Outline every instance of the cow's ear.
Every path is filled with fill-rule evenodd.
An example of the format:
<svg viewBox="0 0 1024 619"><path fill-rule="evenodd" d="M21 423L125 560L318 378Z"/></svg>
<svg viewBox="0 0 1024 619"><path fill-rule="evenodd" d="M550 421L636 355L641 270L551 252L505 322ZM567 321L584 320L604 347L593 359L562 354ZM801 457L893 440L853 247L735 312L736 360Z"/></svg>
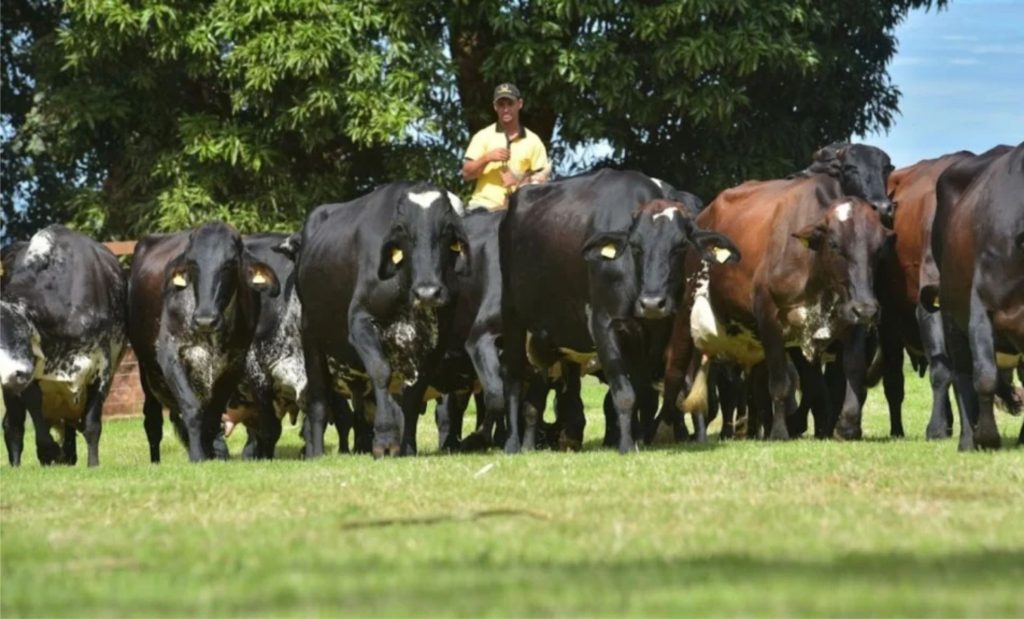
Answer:
<svg viewBox="0 0 1024 619"><path fill-rule="evenodd" d="M190 274L186 264L182 256L178 256L166 265L165 272L164 292L170 292L186 289L190 284Z"/></svg>
<svg viewBox="0 0 1024 619"><path fill-rule="evenodd" d="M407 258L404 251L399 243L395 240L388 240L383 243L381 247L380 260L378 270L378 278L383 281L391 278L395 276Z"/></svg>
<svg viewBox="0 0 1024 619"><path fill-rule="evenodd" d="M471 272L471 255L469 243L464 234L461 230L456 229L448 248L453 254L455 258L454 272L460 276L468 276Z"/></svg>
<svg viewBox="0 0 1024 619"><path fill-rule="evenodd" d="M795 238L806 248L817 251L822 247L828 236L828 228L826 224L821 223L811 224L792 235Z"/></svg>
<svg viewBox="0 0 1024 619"><path fill-rule="evenodd" d="M627 235L624 233L598 233L587 240L583 247L582 253L585 259L589 261L614 260L622 255L626 248Z"/></svg>
<svg viewBox="0 0 1024 619"><path fill-rule="evenodd" d="M742 258L738 249L728 237L718 233L695 229L690 234L690 240L699 251L703 260L709 263L723 264L736 263Z"/></svg>
<svg viewBox="0 0 1024 619"><path fill-rule="evenodd" d="M257 260L247 252L244 262L244 275L248 286L253 290L257 292L267 292L270 296L275 297L280 293L280 283L275 273L271 267L262 261Z"/></svg>
<svg viewBox="0 0 1024 619"><path fill-rule="evenodd" d="M279 244L271 248L272 251L279 253L289 258L290 260L295 261L301 248L302 240L302 232L298 232L293 234Z"/></svg>

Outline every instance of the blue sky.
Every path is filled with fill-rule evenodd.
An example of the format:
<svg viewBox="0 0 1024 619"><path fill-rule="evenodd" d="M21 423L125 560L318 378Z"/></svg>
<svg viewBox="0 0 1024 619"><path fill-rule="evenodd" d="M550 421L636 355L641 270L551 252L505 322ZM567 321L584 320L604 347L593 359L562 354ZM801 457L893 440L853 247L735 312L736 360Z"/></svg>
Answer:
<svg viewBox="0 0 1024 619"><path fill-rule="evenodd" d="M886 150L897 167L962 149L981 152L999 143L1017 144L1024 140L1024 0L952 0L945 11L915 11L897 28L898 50L889 68L890 77L901 91L900 114L888 134L870 134L860 139Z"/></svg>

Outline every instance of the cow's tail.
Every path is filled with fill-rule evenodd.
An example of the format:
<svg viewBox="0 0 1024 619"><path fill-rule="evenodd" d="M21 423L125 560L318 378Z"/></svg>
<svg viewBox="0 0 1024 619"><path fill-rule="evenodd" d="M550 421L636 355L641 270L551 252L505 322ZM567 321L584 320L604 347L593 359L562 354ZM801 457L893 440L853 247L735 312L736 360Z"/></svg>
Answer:
<svg viewBox="0 0 1024 619"><path fill-rule="evenodd" d="M708 376L709 360L707 356L702 357L700 367L694 379L693 384L686 397L679 407L684 413L695 414L706 414L708 410Z"/></svg>
<svg viewBox="0 0 1024 619"><path fill-rule="evenodd" d="M880 345L876 345L872 359L866 374L866 383L868 388L876 387L882 381L884 372L884 362L882 348Z"/></svg>

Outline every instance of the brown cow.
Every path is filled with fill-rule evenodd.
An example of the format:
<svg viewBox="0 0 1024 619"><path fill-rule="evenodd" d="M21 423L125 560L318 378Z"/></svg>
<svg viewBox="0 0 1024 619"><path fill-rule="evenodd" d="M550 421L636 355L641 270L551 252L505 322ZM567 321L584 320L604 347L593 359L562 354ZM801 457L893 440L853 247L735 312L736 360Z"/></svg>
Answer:
<svg viewBox="0 0 1024 619"><path fill-rule="evenodd" d="M747 183L724 192L697 218L699 226L733 237L744 259L737 265L714 265L686 290L693 310L677 319L666 368L666 398L681 393L684 374L693 361L693 344L709 356L728 360L749 369L763 360L767 362L774 415L770 436L774 439L787 439L786 415L797 386L796 371L785 349L798 346L808 359L816 359L836 339L845 342L846 396L837 433L846 438L860 437L860 411L864 398L864 355L865 327L874 321L878 308L873 289L873 270L892 233L884 228L878 211L887 212L885 180L891 170L887 154L866 144L832 148L833 164L817 165L794 179Z"/></svg>
<svg viewBox="0 0 1024 619"><path fill-rule="evenodd" d="M886 256L879 274L878 293L882 309L879 328L882 351L884 389L890 410L891 436L904 436L901 407L904 394L903 349L908 351L916 368L928 366L933 397L931 419L925 432L928 439L949 437L952 415L948 391L952 379L950 365L945 352L940 315L923 311L918 302L920 287L938 283L938 272L931 251L931 231L936 208L936 183L940 175L950 166L968 157L973 157L972 153L962 151L933 159L925 160L892 172L888 183L889 193L895 204L893 229L896 234L894 252Z"/></svg>
<svg viewBox="0 0 1024 619"><path fill-rule="evenodd" d="M999 448L1000 440L993 412L993 401L998 381L998 368L1017 368L1024 354L1024 143L999 156L978 157L966 172L975 172L974 179L954 203L940 199L936 222L945 214L944 225L934 226L932 241L941 276L937 298L935 285L922 289L921 301L928 310L941 306L949 351L954 367L954 378L961 404L961 431L959 449Z"/></svg>

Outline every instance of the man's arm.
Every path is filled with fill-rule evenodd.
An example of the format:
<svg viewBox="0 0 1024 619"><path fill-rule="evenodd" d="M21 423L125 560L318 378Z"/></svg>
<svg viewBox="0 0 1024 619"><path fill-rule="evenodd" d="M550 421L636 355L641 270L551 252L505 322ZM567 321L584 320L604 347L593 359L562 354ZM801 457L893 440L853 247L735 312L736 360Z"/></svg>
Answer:
<svg viewBox="0 0 1024 619"><path fill-rule="evenodd" d="M508 159L508 150L504 148L498 148L487 152L475 159L466 159L462 168L462 175L465 181L469 181L477 179L483 172L486 166L493 161L504 161Z"/></svg>

